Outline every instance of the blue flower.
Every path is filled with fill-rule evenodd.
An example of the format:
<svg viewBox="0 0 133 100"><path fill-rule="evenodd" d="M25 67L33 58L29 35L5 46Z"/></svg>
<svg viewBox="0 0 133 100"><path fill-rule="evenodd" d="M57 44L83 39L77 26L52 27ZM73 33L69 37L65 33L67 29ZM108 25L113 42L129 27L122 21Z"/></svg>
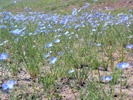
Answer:
<svg viewBox="0 0 133 100"><path fill-rule="evenodd" d="M50 53L47 54L46 55L45 53L44 58L48 58L50 55Z"/></svg>
<svg viewBox="0 0 133 100"><path fill-rule="evenodd" d="M128 10L129 13L133 12L131 11L133 10Z"/></svg>
<svg viewBox="0 0 133 100"><path fill-rule="evenodd" d="M67 31L63 34L68 35L69 32Z"/></svg>
<svg viewBox="0 0 133 100"><path fill-rule="evenodd" d="M75 24L74 27L76 29L77 29L81 26L79 24Z"/></svg>
<svg viewBox="0 0 133 100"><path fill-rule="evenodd" d="M67 18L63 20L61 24L63 25L67 24L68 20L68 18Z"/></svg>
<svg viewBox="0 0 133 100"><path fill-rule="evenodd" d="M5 90L3 91L10 89L12 89L13 88L16 83L17 85L17 82L13 80L11 80L7 81L7 82L2 84L2 90Z"/></svg>
<svg viewBox="0 0 133 100"><path fill-rule="evenodd" d="M79 38L78 34L76 34L75 37L77 40Z"/></svg>
<svg viewBox="0 0 133 100"><path fill-rule="evenodd" d="M97 0L94 0L94 2L97 2Z"/></svg>
<svg viewBox="0 0 133 100"><path fill-rule="evenodd" d="M117 68L122 69L131 67L129 66L131 65L127 62L122 62L117 64Z"/></svg>
<svg viewBox="0 0 133 100"><path fill-rule="evenodd" d="M50 64L54 64L57 60L57 57L53 56L54 57L50 58Z"/></svg>
<svg viewBox="0 0 133 100"><path fill-rule="evenodd" d="M63 52L61 51L57 53L61 56L63 55Z"/></svg>
<svg viewBox="0 0 133 100"><path fill-rule="evenodd" d="M7 29L8 27L4 25L2 25L1 27L0 25L0 29Z"/></svg>
<svg viewBox="0 0 133 100"><path fill-rule="evenodd" d="M54 43L59 43L60 41L60 39L56 39L55 38Z"/></svg>
<svg viewBox="0 0 133 100"><path fill-rule="evenodd" d="M113 79L112 76L102 76L101 79L102 81L107 82L111 81Z"/></svg>
<svg viewBox="0 0 133 100"><path fill-rule="evenodd" d="M73 69L71 70L69 70L68 73L69 74L73 73L75 70Z"/></svg>
<svg viewBox="0 0 133 100"><path fill-rule="evenodd" d="M46 48L48 48L52 47L52 43L50 42L46 44Z"/></svg>
<svg viewBox="0 0 133 100"><path fill-rule="evenodd" d="M17 38L13 41L16 42L20 41L19 40L19 38Z"/></svg>
<svg viewBox="0 0 133 100"><path fill-rule="evenodd" d="M84 9L87 9L90 4L89 3L86 3L85 7L84 5Z"/></svg>
<svg viewBox="0 0 133 100"><path fill-rule="evenodd" d="M77 9L75 7L72 12L72 15L76 15L77 13Z"/></svg>
<svg viewBox="0 0 133 100"><path fill-rule="evenodd" d="M4 52L0 54L0 60L6 60L8 58L8 54L7 54Z"/></svg>
<svg viewBox="0 0 133 100"><path fill-rule="evenodd" d="M12 2L12 4L16 4L17 2L18 1L14 0Z"/></svg>
<svg viewBox="0 0 133 100"><path fill-rule="evenodd" d="M22 31L23 30L16 29L14 30L9 31L16 36L20 34Z"/></svg>
<svg viewBox="0 0 133 100"><path fill-rule="evenodd" d="M96 44L94 45L100 47L102 45L98 43L99 44Z"/></svg>
<svg viewBox="0 0 133 100"><path fill-rule="evenodd" d="M74 51L72 50L68 51L71 53Z"/></svg>
<svg viewBox="0 0 133 100"><path fill-rule="evenodd" d="M29 35L29 36L34 34L30 32Z"/></svg>
<svg viewBox="0 0 133 100"><path fill-rule="evenodd" d="M125 47L128 49L133 49L133 44L130 44Z"/></svg>
<svg viewBox="0 0 133 100"><path fill-rule="evenodd" d="M92 32L95 32L96 30L97 29L92 29Z"/></svg>

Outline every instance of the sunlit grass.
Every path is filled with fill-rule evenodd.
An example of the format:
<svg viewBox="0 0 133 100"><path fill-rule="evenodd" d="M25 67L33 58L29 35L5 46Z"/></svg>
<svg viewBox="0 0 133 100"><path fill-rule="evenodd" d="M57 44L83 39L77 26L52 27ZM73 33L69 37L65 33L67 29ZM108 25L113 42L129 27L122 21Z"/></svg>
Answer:
<svg viewBox="0 0 133 100"><path fill-rule="evenodd" d="M133 49L129 49L125 47L129 44L133 44L132 33L133 33L132 29L133 25L132 23L133 19L130 12L122 13L122 15L116 14L119 12L113 12L107 13L91 10L89 8L80 10L75 8L72 13L68 14L64 11L66 15L59 14L54 12L50 13L30 12L31 11L38 11L42 9L46 10L48 12L52 10L57 10L65 9L65 6L73 5L76 3L78 3L82 5L80 0L77 2L77 0L64 1L62 0L31 0L25 0L19 2L15 4L10 4L2 8L13 12L18 9L23 11L26 7L25 13L21 13L15 16L11 13L7 12L1 12L0 19L1 19L0 26L1 26L0 31L0 53L5 52L10 56L6 59L1 58L0 63L2 66L2 74L0 74L2 78L7 80L12 78L18 81L18 86L11 90L10 96L14 99L40 99L44 98L53 99L61 99L63 98L61 94L63 87L68 86L74 96L75 99L90 100L94 99L95 100L109 100L114 99L115 91L115 85L120 85L119 91L120 93L119 98L122 98L122 86L127 85L126 81L121 78L123 74L123 70L117 68L117 64L121 62L130 62L129 56ZM26 75L23 80L28 80L31 85L25 86L29 83L23 83L24 88L20 87L19 83L22 79L17 76L24 71ZM101 76L109 76L112 78L108 81L102 80ZM94 3L94 0L87 2ZM29 95L29 91L34 95ZM7 74L8 78L4 78ZM77 91L77 96L74 91ZM8 70L10 73L5 72ZM29 88L32 88L31 92Z"/></svg>

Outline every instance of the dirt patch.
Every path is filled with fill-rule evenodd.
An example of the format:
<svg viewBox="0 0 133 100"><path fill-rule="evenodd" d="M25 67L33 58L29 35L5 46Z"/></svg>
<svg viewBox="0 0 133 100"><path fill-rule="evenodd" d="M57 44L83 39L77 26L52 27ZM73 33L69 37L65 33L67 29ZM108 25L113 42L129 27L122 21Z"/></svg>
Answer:
<svg viewBox="0 0 133 100"><path fill-rule="evenodd" d="M65 86L63 86L61 90L62 91L60 95L61 95L63 100L78 100L80 99L76 97L79 95L78 92L79 91L73 90L67 85Z"/></svg>
<svg viewBox="0 0 133 100"><path fill-rule="evenodd" d="M99 10L99 9L103 11L106 10L112 10L127 9L133 9L133 0L119 0L116 2L103 2L92 4L90 4L90 8L92 9ZM72 11L73 8L75 8L79 9L80 8L78 4L76 3L72 5L69 5L69 6L65 8L65 11L69 12ZM82 6L81 8L83 8ZM84 4L85 6L85 3Z"/></svg>
<svg viewBox="0 0 133 100"><path fill-rule="evenodd" d="M76 5L69 5L66 9L66 11L70 11L68 12L72 11L73 8L79 8L78 4L74 4Z"/></svg>
<svg viewBox="0 0 133 100"><path fill-rule="evenodd" d="M133 0L118 0L117 2L113 3L109 2L105 3L100 3L95 6L93 5L91 6L95 7L95 9L107 10L108 9L121 9L125 8L129 9L133 9Z"/></svg>

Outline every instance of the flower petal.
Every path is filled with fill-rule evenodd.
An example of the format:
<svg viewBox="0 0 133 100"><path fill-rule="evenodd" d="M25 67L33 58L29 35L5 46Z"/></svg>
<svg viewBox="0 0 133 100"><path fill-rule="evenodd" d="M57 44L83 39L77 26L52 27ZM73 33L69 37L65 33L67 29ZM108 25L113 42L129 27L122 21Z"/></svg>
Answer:
<svg viewBox="0 0 133 100"><path fill-rule="evenodd" d="M117 68L122 69L129 68L130 66L131 65L127 62L122 62L117 64Z"/></svg>
<svg viewBox="0 0 133 100"><path fill-rule="evenodd" d="M0 60L6 60L8 58L8 54L7 54L4 52L0 54Z"/></svg>

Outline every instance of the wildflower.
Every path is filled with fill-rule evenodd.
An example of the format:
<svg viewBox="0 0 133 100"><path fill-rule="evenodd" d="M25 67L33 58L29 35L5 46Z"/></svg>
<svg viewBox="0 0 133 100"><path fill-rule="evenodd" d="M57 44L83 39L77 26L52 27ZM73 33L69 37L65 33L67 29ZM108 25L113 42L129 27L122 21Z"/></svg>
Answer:
<svg viewBox="0 0 133 100"><path fill-rule="evenodd" d="M74 34L74 32L71 32L71 34Z"/></svg>
<svg viewBox="0 0 133 100"><path fill-rule="evenodd" d="M63 34L67 35L69 32L68 31Z"/></svg>
<svg viewBox="0 0 133 100"><path fill-rule="evenodd" d="M65 19L61 22L62 24L63 25L67 24L68 20L68 18Z"/></svg>
<svg viewBox="0 0 133 100"><path fill-rule="evenodd" d="M13 41L16 42L20 41L19 40L19 38L17 38Z"/></svg>
<svg viewBox="0 0 133 100"><path fill-rule="evenodd" d="M128 10L129 13L132 13L132 10Z"/></svg>
<svg viewBox="0 0 133 100"><path fill-rule="evenodd" d="M98 43L99 44L96 44L94 45L100 47L102 45Z"/></svg>
<svg viewBox="0 0 133 100"><path fill-rule="evenodd" d="M95 32L96 30L97 29L92 29L92 32Z"/></svg>
<svg viewBox="0 0 133 100"><path fill-rule="evenodd" d="M90 4L89 3L86 3L85 7L84 5L84 9L87 9Z"/></svg>
<svg viewBox="0 0 133 100"><path fill-rule="evenodd" d="M52 47L52 43L50 42L46 44L46 48L48 48Z"/></svg>
<svg viewBox="0 0 133 100"><path fill-rule="evenodd" d="M33 32L32 34L30 31L29 36L33 35Z"/></svg>
<svg viewBox="0 0 133 100"><path fill-rule="evenodd" d="M49 54L53 53L51 52L53 51L49 51Z"/></svg>
<svg viewBox="0 0 133 100"><path fill-rule="evenodd" d="M6 60L8 58L8 54L7 54L4 52L0 54L0 60Z"/></svg>
<svg viewBox="0 0 133 100"><path fill-rule="evenodd" d="M55 38L54 43L59 43L60 41L60 39L56 39Z"/></svg>
<svg viewBox="0 0 133 100"><path fill-rule="evenodd" d="M73 28L78 29L80 25L78 24L77 24L73 26L75 27Z"/></svg>
<svg viewBox="0 0 133 100"><path fill-rule="evenodd" d="M126 27L129 27L131 24L131 22L127 22L125 23Z"/></svg>
<svg viewBox="0 0 133 100"><path fill-rule="evenodd" d="M75 70L73 69L71 70L69 70L68 73L69 74L73 73Z"/></svg>
<svg viewBox="0 0 133 100"><path fill-rule="evenodd" d="M72 50L68 51L71 53L74 51Z"/></svg>
<svg viewBox="0 0 133 100"><path fill-rule="evenodd" d="M13 0L12 3L12 4L16 4L16 0Z"/></svg>
<svg viewBox="0 0 133 100"><path fill-rule="evenodd" d="M97 2L97 0L94 0L94 2Z"/></svg>
<svg viewBox="0 0 133 100"><path fill-rule="evenodd" d="M63 55L63 52L61 51L57 53L61 56Z"/></svg>
<svg viewBox="0 0 133 100"><path fill-rule="evenodd" d="M77 40L79 38L78 34L76 34L75 37Z"/></svg>
<svg viewBox="0 0 133 100"><path fill-rule="evenodd" d="M77 9L75 7L72 12L72 15L76 15L77 13Z"/></svg>
<svg viewBox="0 0 133 100"><path fill-rule="evenodd" d="M130 44L125 47L128 49L133 49L133 44Z"/></svg>
<svg viewBox="0 0 133 100"><path fill-rule="evenodd" d="M108 82L112 80L113 79L112 76L102 76L101 79L103 82Z"/></svg>
<svg viewBox="0 0 133 100"><path fill-rule="evenodd" d="M0 29L7 29L8 27L4 25L2 25L1 27L0 25Z"/></svg>
<svg viewBox="0 0 133 100"><path fill-rule="evenodd" d="M13 88L16 83L17 85L17 82L13 80L11 80L7 81L7 82L2 84L2 90L5 90L3 91L10 89L12 89Z"/></svg>
<svg viewBox="0 0 133 100"><path fill-rule="evenodd" d="M117 64L117 68L122 69L130 67L130 64L127 62L122 62Z"/></svg>
<svg viewBox="0 0 133 100"><path fill-rule="evenodd" d="M21 32L21 30L17 29L13 30L11 30L10 33L14 34L16 36L20 34Z"/></svg>
<svg viewBox="0 0 133 100"><path fill-rule="evenodd" d="M67 26L65 27L69 29L72 27L69 25Z"/></svg>
<svg viewBox="0 0 133 100"><path fill-rule="evenodd" d="M46 55L45 53L44 58L48 58L50 55L50 53L47 54Z"/></svg>
<svg viewBox="0 0 133 100"><path fill-rule="evenodd" d="M50 64L54 64L57 60L57 57L53 56L54 57L50 58Z"/></svg>
<svg viewBox="0 0 133 100"><path fill-rule="evenodd" d="M128 38L131 38L129 39L133 38L133 36L130 35Z"/></svg>

